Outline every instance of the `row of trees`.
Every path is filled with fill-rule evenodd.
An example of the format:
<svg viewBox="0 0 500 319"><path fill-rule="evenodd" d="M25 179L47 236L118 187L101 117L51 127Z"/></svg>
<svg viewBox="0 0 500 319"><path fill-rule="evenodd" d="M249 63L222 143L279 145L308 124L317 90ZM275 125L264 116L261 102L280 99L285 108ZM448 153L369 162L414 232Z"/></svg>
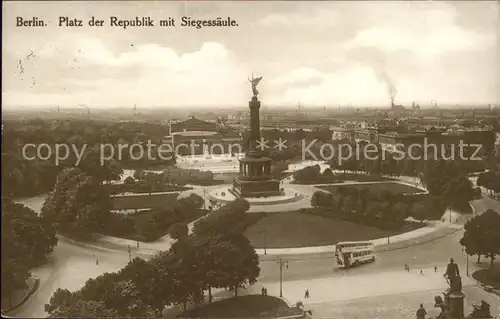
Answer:
<svg viewBox="0 0 500 319"><path fill-rule="evenodd" d="M112 205L108 185L102 185L99 180L78 168L67 168L60 173L53 191L46 199L41 211L42 217L49 223L53 225L57 231L70 237L78 239L90 239L93 233L101 233L124 237L131 237L148 241L156 239L164 234L172 223L182 221L201 216L205 213L199 210L203 205L204 200L199 195L193 194L185 198L178 199L176 204L172 207L126 215L111 213ZM157 174L148 174L151 179L156 178L161 182L161 177Z"/></svg>
<svg viewBox="0 0 500 319"><path fill-rule="evenodd" d="M438 149L436 154L432 147L425 151L421 148L412 148L408 154L408 150L402 149L398 151L403 152L405 150L406 154L403 158L402 153L392 152L385 150L379 145L375 145L364 142L355 143L342 141L343 146L335 149L333 154L329 154L329 163L331 168L345 171L362 172L370 174L397 176L405 175L408 176L417 176L426 170L429 162L440 161L445 159L449 162L453 162L460 170L464 174L485 170L486 162L474 160L462 159L457 155L451 160L449 158L451 151L448 146L442 150Z"/></svg>
<svg viewBox="0 0 500 319"><path fill-rule="evenodd" d="M109 195L99 180L78 168L65 168L59 175L54 189L46 199L41 210L41 216L49 223L53 225L57 231L72 237L87 239L95 232L101 232L109 224L110 212L112 205Z"/></svg>
<svg viewBox="0 0 500 319"><path fill-rule="evenodd" d="M171 236L177 240L168 251L159 253L147 261L137 258L130 262L126 267L115 273L107 273L94 279L88 280L84 287L74 293L64 289L58 289L44 308L52 317L97 316L146 317L160 316L165 306L176 304L183 305L185 310L188 303L200 304L204 301L206 291L211 302L213 288L231 288L237 294L240 287L255 283L260 273L258 254L237 227L223 227L223 225L237 225L238 218L245 214L248 204L238 200L227 205L205 219L196 224L192 235L188 235L187 225L176 224L170 229Z"/></svg>
<svg viewBox="0 0 500 319"><path fill-rule="evenodd" d="M322 173L320 165L314 165L312 166L308 166L294 172L294 182L301 184L322 184L335 183L342 182L346 180L371 181L379 181L384 179L378 175L360 175L358 171L353 174L345 174L339 175L333 173L332 169L326 168Z"/></svg>
<svg viewBox="0 0 500 319"><path fill-rule="evenodd" d="M318 191L314 193L311 199L311 205L315 207L319 207L329 211L335 216L339 216L351 220L383 228L393 229L401 226L406 218L411 217L419 221L440 219L445 211L445 207L440 198L433 196L409 196L383 191L379 193L370 192L367 188L360 190L354 187L338 187L337 193Z"/></svg>
<svg viewBox="0 0 500 319"><path fill-rule="evenodd" d="M425 186L430 194L440 198L446 206L461 209L469 209L469 201L473 200L477 195L472 183L468 177L459 162L453 161L440 160L425 162L424 170L420 175L421 183Z"/></svg>
<svg viewBox="0 0 500 319"><path fill-rule="evenodd" d="M196 169L184 169L171 166L166 168L160 173L149 172L139 169L135 170L134 174L134 178L139 181L147 183L154 187L157 185L173 185L184 186L190 184L194 185L205 184L211 184L214 180L214 174L210 171L203 171Z"/></svg>
<svg viewBox="0 0 500 319"><path fill-rule="evenodd" d="M85 120L44 120L39 119L26 121L10 120L3 121L3 135L8 137L2 145L2 178L3 194L15 197L26 196L31 196L50 191L53 187L60 171L66 168L72 167L78 162L74 150L70 151L67 158L56 163L54 148L56 144L65 144L72 148L76 148L79 152L85 148L84 154L78 166L88 174L105 181L117 180L123 172L121 167L142 168L158 165L169 165L175 163L175 157L168 161L141 156L139 148L130 149L124 148L120 153L118 146L137 144L146 145L150 140L153 145L160 145L164 136L168 134L168 128L165 124L145 123L126 123L104 122ZM115 145L115 158L119 159L120 163L114 160L106 161L104 166L100 165L100 149L103 144ZM52 147L51 157L46 151L41 152L43 156L49 156L43 160L37 157L36 149L31 147L25 148L27 158L23 157L23 147L29 144L39 145L46 144ZM27 157L35 159L29 161Z"/></svg>
<svg viewBox="0 0 500 319"><path fill-rule="evenodd" d="M143 211L131 214L112 213L109 224L105 226L102 232L108 235L125 238L149 242L156 240L166 234L168 230L173 224L181 222L190 222L206 214L206 210L200 209L204 206L204 201L202 197L193 193L189 197L178 198L175 204L170 207L156 208L149 211Z"/></svg>
<svg viewBox="0 0 500 319"><path fill-rule="evenodd" d="M490 268L493 268L495 258L500 254L500 213L489 209L469 220L465 225L465 231L463 236L460 241L460 244L464 246L468 255L477 255L479 263L481 255L490 258Z"/></svg>
<svg viewBox="0 0 500 319"><path fill-rule="evenodd" d="M30 269L44 263L48 254L52 252L57 243L57 239L55 235L55 230L50 223L38 216L34 211L27 207L2 197L2 249L1 258L2 270L1 279L2 277L1 291L2 299L7 297L7 307L10 307L12 302L12 294L18 290L27 288L26 281L30 276Z"/></svg>

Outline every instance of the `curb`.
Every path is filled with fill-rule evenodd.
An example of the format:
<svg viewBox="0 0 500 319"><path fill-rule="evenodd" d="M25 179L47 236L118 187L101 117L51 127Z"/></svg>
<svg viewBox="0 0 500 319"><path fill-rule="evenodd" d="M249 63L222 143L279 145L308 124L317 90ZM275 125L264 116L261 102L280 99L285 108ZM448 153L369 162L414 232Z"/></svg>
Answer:
<svg viewBox="0 0 500 319"><path fill-rule="evenodd" d="M486 292L492 294L496 295L500 297L500 289L495 289L491 286L480 282L477 280L471 275L467 277L476 283L476 285Z"/></svg>
<svg viewBox="0 0 500 319"><path fill-rule="evenodd" d="M26 303L33 294L39 289L40 285L40 279L36 277L31 277L35 279L34 285L33 286L26 296L16 305L6 310L2 310L2 315L17 309Z"/></svg>

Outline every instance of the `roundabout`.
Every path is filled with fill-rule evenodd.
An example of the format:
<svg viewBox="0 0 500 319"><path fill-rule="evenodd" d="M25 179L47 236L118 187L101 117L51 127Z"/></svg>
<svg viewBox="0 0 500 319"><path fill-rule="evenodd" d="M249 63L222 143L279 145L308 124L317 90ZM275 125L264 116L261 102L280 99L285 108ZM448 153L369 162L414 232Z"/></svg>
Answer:
<svg viewBox="0 0 500 319"><path fill-rule="evenodd" d="M295 202L300 200L304 198L304 195L295 189L285 185L282 187L283 195L279 196L257 197L245 197L244 199L248 201L250 205L275 205ZM214 201L223 205L233 201L238 198L231 192L231 185L227 185L214 190L209 193L209 200Z"/></svg>

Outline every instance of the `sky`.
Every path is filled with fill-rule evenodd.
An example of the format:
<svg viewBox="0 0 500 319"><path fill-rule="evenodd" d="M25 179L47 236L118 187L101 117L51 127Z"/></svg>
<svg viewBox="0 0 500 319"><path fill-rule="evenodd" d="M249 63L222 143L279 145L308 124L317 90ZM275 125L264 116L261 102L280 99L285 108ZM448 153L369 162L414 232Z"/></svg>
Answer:
<svg viewBox="0 0 500 319"><path fill-rule="evenodd" d="M414 102L424 105L435 99L441 105L500 104L500 2L490 1L457 2L429 1L372 1L270 2L162 1L34 2L3 2L2 102L4 108L33 107L45 108L57 105L61 107L154 107L247 107L252 94L248 78L253 74L264 77L258 87L261 104L271 106L335 106L340 105L387 106L393 93L396 103L408 105ZM232 17L239 26L199 29L179 26L183 15L196 20ZM120 28L108 25L112 15L124 20L148 16L157 22L155 27ZM47 27L16 27L18 17L30 20L34 17L47 22ZM59 16L83 20L83 27L58 27ZM160 27L158 21L171 17L176 20L176 27ZM104 27L87 26L92 17L104 20Z"/></svg>

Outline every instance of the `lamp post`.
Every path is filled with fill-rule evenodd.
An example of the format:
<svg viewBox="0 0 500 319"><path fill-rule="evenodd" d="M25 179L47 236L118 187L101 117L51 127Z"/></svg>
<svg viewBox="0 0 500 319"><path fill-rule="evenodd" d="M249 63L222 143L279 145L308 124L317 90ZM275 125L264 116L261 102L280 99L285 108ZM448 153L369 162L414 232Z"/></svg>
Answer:
<svg viewBox="0 0 500 319"><path fill-rule="evenodd" d="M283 260L281 256L279 260L277 263L279 264L280 268L280 298L284 297L283 296L282 282L283 282L282 278L283 266L287 265L286 266L288 269L288 262L287 260Z"/></svg>
<svg viewBox="0 0 500 319"><path fill-rule="evenodd" d="M205 211L206 209L206 188L203 188L203 201L204 199L203 207Z"/></svg>
<svg viewBox="0 0 500 319"><path fill-rule="evenodd" d="M264 232L264 255L267 255L267 234L268 233Z"/></svg>
<svg viewBox="0 0 500 319"><path fill-rule="evenodd" d="M462 251L465 253L466 257L466 275L469 276L469 255L467 253L465 248L463 246Z"/></svg>

